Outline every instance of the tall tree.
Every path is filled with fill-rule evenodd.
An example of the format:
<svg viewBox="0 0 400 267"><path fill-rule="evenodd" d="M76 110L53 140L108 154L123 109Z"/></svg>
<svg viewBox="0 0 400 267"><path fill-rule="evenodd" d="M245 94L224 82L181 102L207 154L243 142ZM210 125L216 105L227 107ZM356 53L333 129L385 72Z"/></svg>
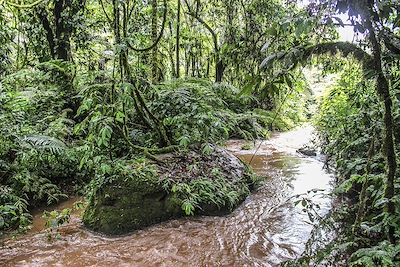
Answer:
<svg viewBox="0 0 400 267"><path fill-rule="evenodd" d="M67 61L72 60L71 45L71 36L76 26L77 21L74 21L75 16L79 15L84 9L86 1L68 0L54 0L52 4L51 13L48 12L45 3L36 6L35 12L40 21L45 32L51 56L54 59L59 59Z"/></svg>
<svg viewBox="0 0 400 267"><path fill-rule="evenodd" d="M176 47L175 45L176 53L176 78L179 78L180 76L180 54L179 56L180 50L180 26L181 20L180 16L181 12L181 0L177 0L177 13L176 32Z"/></svg>
<svg viewBox="0 0 400 267"><path fill-rule="evenodd" d="M156 42L158 35L158 10L157 8L158 2L157 0L153 0L152 3L152 30L151 28L152 36L152 43ZM155 82L159 81L160 77L158 67L158 48L156 45L151 51L152 55L151 59L152 71L152 78Z"/></svg>
<svg viewBox="0 0 400 267"><path fill-rule="evenodd" d="M298 65L292 63L304 60L308 60L311 55L329 53L341 52L345 55L351 54L363 63L365 68L375 81L375 85L377 94L380 98L384 107L384 140L383 153L386 158L386 180L384 192L385 203L386 203L385 209L388 216L393 218L396 214L396 210L394 202L395 192L396 159L393 126L392 101L390 91L390 76L386 74L385 66L390 66L390 57L383 58L383 48L398 54L397 49L400 51L400 44L389 40L397 40L393 32L388 30L390 24L395 28L400 27L392 23L388 23L388 19L393 16L393 11L400 10L400 3L389 1L382 3L376 0L320 0L318 5L312 3L309 10L310 14L318 13L319 14L326 12L324 21L334 22L330 18L334 16L335 12L343 13L348 12L351 18L351 23L356 31L367 34L366 39L368 43L368 48L373 54L366 53L362 47L351 43L342 42L322 43L315 45L311 45L304 47L298 46L287 52L283 52L270 56L264 60L263 65L270 65L276 60L290 62L290 69ZM396 242L394 227L389 221L386 225L387 239L392 243ZM400 20L400 16L396 20ZM386 35L386 42L384 39Z"/></svg>
<svg viewBox="0 0 400 267"><path fill-rule="evenodd" d="M223 73L225 68L225 66L222 59L220 55L220 48L218 36L217 32L200 16L199 11L201 7L201 3L200 0L196 0L196 5L195 9L193 8L187 0L185 0L185 3L188 10L188 14L194 18L202 25L208 30L212 38L213 48L214 48L215 68L215 81L217 82L221 82L223 77Z"/></svg>

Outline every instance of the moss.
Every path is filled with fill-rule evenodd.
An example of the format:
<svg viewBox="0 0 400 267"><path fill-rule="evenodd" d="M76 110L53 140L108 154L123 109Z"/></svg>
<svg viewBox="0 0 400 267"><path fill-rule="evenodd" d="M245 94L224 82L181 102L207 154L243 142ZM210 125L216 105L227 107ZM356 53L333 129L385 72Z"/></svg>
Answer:
<svg viewBox="0 0 400 267"><path fill-rule="evenodd" d="M249 193L253 181L246 166L235 157L225 151L221 150L215 152L213 156L202 157L197 153L191 152L190 157L196 159L197 168L191 173L187 168L193 165L193 161L183 160L181 155L167 159L172 163L168 167L155 165L144 162L139 163L135 162L123 161L114 164L111 172L98 178L83 217L84 224L92 230L111 235L124 234L172 218L187 215L219 215L229 213L246 198ZM178 175L175 169L182 169L182 175ZM216 164L213 169L209 168L211 163ZM167 175L173 173L175 180Z"/></svg>
<svg viewBox="0 0 400 267"><path fill-rule="evenodd" d="M144 177L119 177L119 179L114 178L97 189L90 201L88 206L84 214L83 221L86 226L93 230L108 234L121 234L147 226L167 219L174 215L179 206L175 205L170 201L168 201L167 194L158 182L158 177L153 173L154 177L142 176Z"/></svg>

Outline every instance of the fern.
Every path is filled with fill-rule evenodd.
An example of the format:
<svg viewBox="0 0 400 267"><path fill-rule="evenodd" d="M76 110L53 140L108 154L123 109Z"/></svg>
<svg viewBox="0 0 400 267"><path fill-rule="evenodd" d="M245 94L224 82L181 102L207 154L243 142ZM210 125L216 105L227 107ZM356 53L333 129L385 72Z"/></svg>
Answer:
<svg viewBox="0 0 400 267"><path fill-rule="evenodd" d="M74 91L71 85L71 80L73 72L73 66L67 62L52 61L43 63L36 66L20 70L12 74L2 77L0 85L0 181L5 187L0 188L0 224L4 228L10 228L14 229L19 226L24 227L29 223L28 203L31 208L36 205L51 204L56 202L65 197L58 186L62 180L73 178L76 173L77 161L77 153L68 148L64 140L71 138L74 122L69 118L72 110L68 108Z"/></svg>
<svg viewBox="0 0 400 267"><path fill-rule="evenodd" d="M34 173L30 172L26 170L17 174L13 178L14 182L20 189L23 193L31 197L35 201L41 201L45 200L48 205L56 203L61 199L67 197L67 195L63 194L60 189L47 178L41 177Z"/></svg>
<svg viewBox="0 0 400 267"><path fill-rule="evenodd" d="M17 196L12 188L8 186L0 186L0 229L4 229L18 226L22 227L26 226L31 222L32 216L28 212L28 204L27 200L21 197Z"/></svg>
<svg viewBox="0 0 400 267"><path fill-rule="evenodd" d="M73 71L73 66L74 65L67 61L57 60L52 60L50 61L44 62L37 65L38 69L43 69L44 71L48 71L56 74L60 74L67 78L70 78Z"/></svg>
<svg viewBox="0 0 400 267"><path fill-rule="evenodd" d="M155 87L156 91L153 96L153 100L150 105L154 113L159 115L164 118L164 123L171 131L175 143L185 146L196 143L212 143L219 142L231 137L241 137L247 139L252 139L262 137L269 131L266 128L268 119L261 115L256 116L249 110L251 105L258 105L253 96L239 96L239 89L223 83L219 84L213 84L210 82L199 79L192 79L190 80L174 80Z"/></svg>
<svg viewBox="0 0 400 267"><path fill-rule="evenodd" d="M29 135L31 136L26 136L21 139L23 145L27 145L32 148L38 151L42 151L49 152L55 155L58 155L65 151L66 147L67 148L66 144L62 141L53 137L41 135Z"/></svg>
<svg viewBox="0 0 400 267"><path fill-rule="evenodd" d="M351 255L349 267L373 267L377 266L386 267L390 267L399 266L400 262L399 259L396 259L400 252L400 245L393 245L386 241L379 243L379 245L370 248L366 248L360 249Z"/></svg>

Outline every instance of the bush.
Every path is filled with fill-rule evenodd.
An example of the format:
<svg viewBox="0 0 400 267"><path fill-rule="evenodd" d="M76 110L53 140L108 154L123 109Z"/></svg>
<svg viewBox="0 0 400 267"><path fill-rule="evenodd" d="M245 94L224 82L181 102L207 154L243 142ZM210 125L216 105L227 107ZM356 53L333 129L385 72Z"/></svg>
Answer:
<svg viewBox="0 0 400 267"><path fill-rule="evenodd" d="M72 128L74 123L69 117L68 100L73 93L70 76L71 70L67 63L53 61L40 64L34 68L21 70L11 75L5 76L0 83L0 104L2 108L0 112L0 180L3 185L0 201L0 229L19 228L28 225L30 218L29 209L38 205L55 203L66 196L65 192L71 190L72 182L76 177L78 161L76 151L68 146L72 138ZM59 185L63 185L64 192Z"/></svg>
<svg viewBox="0 0 400 267"><path fill-rule="evenodd" d="M293 266L318 265L324 262L343 263L347 266L399 266L399 245L387 243L385 234L389 225L395 226L396 236L400 234L400 215L390 216L384 208L388 200L384 198L384 193L386 181L384 155L382 154L384 130L381 103L376 95L374 83L365 81L360 66L347 62L337 83L327 92L319 106L319 112L315 119L315 124L318 130L323 150L327 154L330 161L335 165L337 174L337 184L334 193L342 200L322 222L319 228L315 229L314 233L307 246L307 250L299 261L287 263L283 266ZM394 108L393 114L399 114L400 106L396 96L399 88L391 88L393 94ZM396 196L394 200L397 210L400 206L399 199ZM399 128L399 117L395 116L395 128ZM395 180L395 187L399 188L399 179ZM396 145L398 152L400 142L397 138ZM325 238L331 234L334 238Z"/></svg>
<svg viewBox="0 0 400 267"><path fill-rule="evenodd" d="M164 123L167 127L171 136L175 143L185 146L196 143L207 143L205 142L217 143L225 140L229 138L242 138L247 139L262 138L268 136L269 128L276 128L281 130L289 128L293 126L289 119L284 119L284 117L278 115L275 119L275 112L256 108L260 105L253 96L239 95L240 90L226 84L216 84L203 80L175 80L157 86L150 105L153 112L163 119Z"/></svg>

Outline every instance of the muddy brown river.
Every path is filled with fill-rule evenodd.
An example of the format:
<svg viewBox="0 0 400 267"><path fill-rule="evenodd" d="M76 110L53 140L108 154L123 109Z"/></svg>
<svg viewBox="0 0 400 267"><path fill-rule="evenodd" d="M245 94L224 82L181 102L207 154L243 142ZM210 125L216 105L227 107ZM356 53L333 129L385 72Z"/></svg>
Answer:
<svg viewBox="0 0 400 267"><path fill-rule="evenodd" d="M286 260L295 258L302 253L312 230L312 225L307 214L298 206L293 205L297 198L292 196L305 193L313 189L324 189L328 191L332 175L326 172L321 156L309 157L296 153L296 149L309 142L312 136L312 128L307 125L292 131L273 135L268 141L264 141L253 158L251 165L259 175L266 176L263 185L254 192L232 214L222 217L199 217L178 219L159 224L123 237L106 237L87 231L82 227L78 214L73 215L70 223L60 228L61 240L48 241L40 215L35 216L34 227L30 232L17 238L4 241L0 249L0 266L183 266L274 266ZM230 140L226 147L243 160L249 162L255 150L241 150L246 141ZM310 198L321 206L320 214L326 213L329 209L331 201L328 197L314 196L311 193ZM63 207L72 205L74 199L64 203Z"/></svg>

